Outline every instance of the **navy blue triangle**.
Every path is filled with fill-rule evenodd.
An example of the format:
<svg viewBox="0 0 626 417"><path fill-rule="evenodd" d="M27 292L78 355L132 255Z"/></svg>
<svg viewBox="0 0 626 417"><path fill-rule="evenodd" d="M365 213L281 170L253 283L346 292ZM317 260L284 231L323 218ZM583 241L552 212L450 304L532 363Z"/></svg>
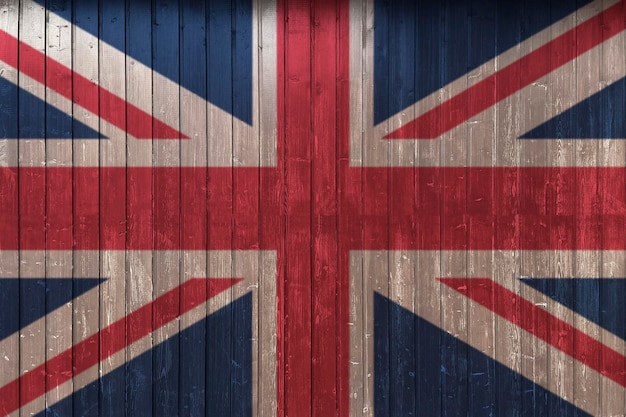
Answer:
<svg viewBox="0 0 626 417"><path fill-rule="evenodd" d="M74 138L83 139L107 139L94 130L73 118L5 79L0 77L0 138L5 139L31 138L36 139L70 139Z"/></svg>
<svg viewBox="0 0 626 417"><path fill-rule="evenodd" d="M201 1L163 0L156 2L149 0L132 0L126 8L123 1L108 1L99 5L97 0L62 0L34 0L67 20L73 19L74 24L136 60L248 124L252 124L252 98L253 0L221 0Z"/></svg>
<svg viewBox="0 0 626 417"><path fill-rule="evenodd" d="M379 123L471 71L570 14L591 0L529 0L503 3L496 0L448 1L417 0L374 0L374 123Z"/></svg>
<svg viewBox="0 0 626 417"><path fill-rule="evenodd" d="M252 295L247 294L213 314L111 372L40 413L38 417L55 416L107 417L128 416L144 417L189 416L231 416L252 417Z"/></svg>
<svg viewBox="0 0 626 417"><path fill-rule="evenodd" d="M589 416L585 412L435 326L379 294L374 294L374 415L378 417L393 416L486 416Z"/></svg>
<svg viewBox="0 0 626 417"><path fill-rule="evenodd" d="M0 280L0 341L8 337L68 302L102 283L105 279L91 278L57 278L51 279L7 278Z"/></svg>
<svg viewBox="0 0 626 417"><path fill-rule="evenodd" d="M624 303L626 299L626 279L616 278L521 278L522 282L543 293L584 317L623 339L626 340L626 307Z"/></svg>
<svg viewBox="0 0 626 417"><path fill-rule="evenodd" d="M521 136L520 139L556 139L563 138L586 139L626 139L626 118L624 114L626 107L626 78L622 78L600 91Z"/></svg>

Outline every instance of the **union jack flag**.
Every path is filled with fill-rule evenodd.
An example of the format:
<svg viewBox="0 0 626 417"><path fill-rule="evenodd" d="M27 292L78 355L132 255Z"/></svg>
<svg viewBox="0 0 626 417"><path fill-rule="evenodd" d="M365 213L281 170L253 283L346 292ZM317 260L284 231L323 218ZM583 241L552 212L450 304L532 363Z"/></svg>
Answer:
<svg viewBox="0 0 626 417"><path fill-rule="evenodd" d="M0 4L0 301L0 409L4 415L241 415L245 416L444 415L619 415L625 413L625 353L620 304L626 244L626 211L624 125L624 1L608 0L570 2L406 1L108 1L22 0Z"/></svg>

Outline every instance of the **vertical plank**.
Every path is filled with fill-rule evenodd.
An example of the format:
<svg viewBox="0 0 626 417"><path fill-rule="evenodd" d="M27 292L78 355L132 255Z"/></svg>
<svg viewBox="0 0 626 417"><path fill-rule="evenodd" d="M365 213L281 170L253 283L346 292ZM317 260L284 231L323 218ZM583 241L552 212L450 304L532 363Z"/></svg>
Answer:
<svg viewBox="0 0 626 417"><path fill-rule="evenodd" d="M207 166L207 108L204 102L200 106L189 90L180 89L180 127L190 138L194 147L181 147L181 164L192 169L181 169L181 242L186 247L207 247L207 241L207 187L207 169L194 169ZM180 389L181 393L179 415L189 417L204 414L206 409L206 385L205 381L207 340L206 327L200 326L188 327L207 316L206 304L181 318L181 329L189 328L185 333L186 338L181 338L180 363ZM192 91L207 91L206 75L206 5L192 0L182 0L180 7L180 67L181 85L193 85ZM205 250L196 252L184 252L181 262L182 271L181 276L182 281L195 277L207 277L207 256Z"/></svg>
<svg viewBox="0 0 626 417"><path fill-rule="evenodd" d="M311 360L312 348L309 342L312 328L311 280L312 274L311 255L311 142L311 75L312 62L311 49L311 34L312 28L310 4L293 1L285 1L285 137L278 140L285 140L286 203L287 207L285 260L286 264L285 287L285 364L286 368L285 387L285 416L312 416L312 387Z"/></svg>
<svg viewBox="0 0 626 417"><path fill-rule="evenodd" d="M259 239L261 247L269 247L269 240L275 245L277 240L272 238L274 230L284 230L280 222L281 214L276 209L283 194L277 185L279 172L278 156L277 95L278 59L277 55L278 31L283 32L277 2L269 0L255 2L259 50L258 55L258 84L257 109L259 109L260 165L274 168L262 171L260 177L259 194L264 197L259 207L260 230ZM282 286L278 281L283 275L277 268L277 253L281 251L280 247L273 251L261 251L260 256L260 273L256 316L259 320L258 335L259 363L254 367L257 371L257 382L256 415L280 415L284 405L277 402L283 392L284 358L278 356L277 347L283 331L279 326L282 308ZM270 146L263 146L266 142Z"/></svg>
<svg viewBox="0 0 626 417"><path fill-rule="evenodd" d="M100 194L99 204L101 247L112 248L125 247L126 201L126 191L123 185L117 183L112 166L126 166L125 138L118 135L117 129L100 119L100 137L115 138L117 146L101 146L99 154L100 178ZM125 2L99 2L99 85L121 98L126 98L126 83L124 74L121 70L125 65L124 55L116 53L108 44L124 45L125 23ZM100 276L107 279L101 286L100 297L100 328L104 328L123 317L126 312L126 257L124 251L109 251L101 252L100 261ZM99 406L100 415L123 415L125 407L124 373L117 372L100 381ZM106 355L99 369L101 375L108 374L126 362L125 350L112 355L101 347L101 355ZM99 105L101 113L108 112L126 122L126 109L117 107L104 96L100 95ZM117 189L117 196L112 196L102 194L105 189Z"/></svg>
<svg viewBox="0 0 626 417"><path fill-rule="evenodd" d="M363 262L364 296L364 306L365 332L367 344L366 351L371 352L373 356L368 362L369 367L364 372L370 378L365 389L365 396L373 402L364 404L372 415L388 415L390 411L390 389L391 380L389 358L390 349L388 336L390 320L389 312L383 310L379 312L375 303L376 294L389 298L390 253L386 251L366 252ZM363 242L366 248L368 243L383 240L387 245L389 237L388 231L389 223L388 211L390 185L388 171L383 169L379 176L371 170L364 169L361 175L361 182L368 185L361 198L373 204L365 204L363 208L364 216L367 220L363 228ZM386 64L389 58L389 45L391 41L390 2L377 2L367 9L364 22L366 34L365 42L368 53L365 58L372 63L373 68L380 59L383 68L388 69ZM375 146L368 146L365 142L366 137L363 135L362 154L363 167L378 166L389 167L389 141L378 141ZM390 77L385 72L380 76L365 69L363 74L364 102L373 103L374 83L381 82L388 85ZM366 127L374 124L374 113L369 109L363 108L363 119ZM374 36L374 28L377 34L386 34L386 37ZM388 124L383 124L386 134L389 129ZM371 316L373 321L368 321Z"/></svg>
<svg viewBox="0 0 626 417"><path fill-rule="evenodd" d="M417 411L416 396L417 361L416 354L415 322L408 320L400 314L398 308L389 309L389 415L411 415ZM402 108L402 103L411 103L415 101L415 89L411 87L416 77L415 71L417 32L419 8L411 1L390 3L389 12L389 49L393 45L404 45L397 54L389 55L389 88L393 91L401 91L389 103L390 108ZM392 248L404 248L412 246L415 239L414 225L404 221L415 208L414 198L409 200L412 204L406 204L405 194L407 190L415 190L414 169L402 170L394 169L390 171L388 188L390 217L400 219L396 225L388 223L387 240ZM395 303L410 311L415 311L414 258L416 252L403 250L391 250L389 254L389 298ZM392 141L389 145L390 149L389 162L390 166L407 166L411 167L415 165L416 141ZM397 123L406 123L415 117L414 111L410 109L393 117L389 129L394 129Z"/></svg>
<svg viewBox="0 0 626 417"><path fill-rule="evenodd" d="M312 127L315 133L312 138L312 174L311 182L312 228L311 232L312 260L312 281L311 285L312 301L312 345L311 349L312 371L312 415L320 417L336 415L338 407L337 388L338 366L337 359L337 344L333 342L337 333L336 322L337 310L336 301L338 262L337 249L337 169L337 73L338 67L337 63L338 9L336 2L328 1L313 2L312 53L312 83L315 87L312 94L311 110L313 114Z"/></svg>
<svg viewBox="0 0 626 417"><path fill-rule="evenodd" d="M76 27L78 26L88 33L98 33L98 4L94 1L74 1L72 5L72 24L77 25L72 28L73 45L72 56L72 67L74 71L85 76L96 85L98 81L98 43ZM98 230L98 209L87 202L93 199L86 197L99 194L98 172L93 169L88 170L75 168L73 173L74 187L73 205L75 213L83 213L74 217L74 233L78 241L97 241L100 236L86 236L89 230ZM74 301L73 340L74 344L99 331L100 311L100 291L96 289L80 296ZM74 377L74 391L82 394L74 396L74 415L96 416L99 410L98 381L98 367L96 366ZM79 251L74 257L74 294L80 284L79 280L86 278L96 278L99 274L100 255L98 251ZM73 166L98 166L99 142L94 140L81 143L75 142L72 150ZM74 104L73 112L74 116L72 131L80 138L79 123L85 123L91 116ZM74 98L94 94L98 91L74 91Z"/></svg>
<svg viewBox="0 0 626 417"><path fill-rule="evenodd" d="M241 170L242 165L260 166L260 137L254 134L255 130L233 118L232 154L233 170L233 210L235 227L233 244L236 249L256 249L259 235L259 226L257 221L243 221L250 213L258 213L260 195L254 191L259 189L259 176L256 168ZM258 61L257 50L257 34L253 3L248 1L233 1L231 6L232 54L232 115L245 115L250 111L244 107L250 105L254 110L259 103L248 103L240 97L241 92L249 91L253 99L259 95L249 90L255 86L256 74L247 67L252 63L252 69ZM246 316L256 317L253 310L258 303L258 291L253 291L251 295L254 299L251 305L244 302L233 303L231 325L233 332L231 343L231 352L233 359L240 358L250 342L254 353L258 348L256 341L244 340L250 329L251 323L246 323ZM232 390L230 401L230 415L247 415L254 409L255 398L248 399L244 389L247 383L254 384L254 381L246 381L248 369L252 369L253 363L242 363L238 369L232 368L230 377ZM232 276L246 276L255 277L249 286L236 286L231 289L232 300L237 300L249 293L252 287L258 287L260 273L259 257L233 251ZM252 126L258 125L258 114L254 111L251 115ZM250 394L254 397L254 388ZM256 171L258 175L250 175Z"/></svg>
<svg viewBox="0 0 626 417"><path fill-rule="evenodd" d="M125 8L126 17L125 30L127 57L125 69L126 82L125 91L127 100L152 115L152 93L153 85L151 73L152 49L152 23L151 2L128 1ZM126 416L144 412L146 416L153 414L152 388L153 373L152 366L152 352L153 342L151 337L142 339L126 349L126 357L131 358L142 357L126 363L126 401L125 408ZM139 242L152 241L154 226L152 199L144 199L147 189L150 196L153 192L153 175L149 171L129 170L126 180L127 218L133 227L129 228L127 240L129 247L137 247ZM149 250L143 251L128 251L126 255L126 312L132 312L153 300L153 253ZM152 163L152 144L150 140L140 141L126 135L126 164L130 167L150 167ZM142 130L152 132L152 126L143 126Z"/></svg>
<svg viewBox="0 0 626 417"><path fill-rule="evenodd" d="M180 281L180 263L179 252L174 249L180 248L180 147L179 140L153 140L153 165L173 168L168 170L160 169L154 171L154 228L153 279L154 297L159 296L177 286ZM179 63L179 5L177 1L153 1L152 52L153 70L168 76L174 83L167 82L164 78L153 72L153 116L169 125L179 129L180 119L180 94L177 84L180 80ZM175 344L166 344L164 349L158 350L153 358L153 416L168 416L177 414L179 398L179 366L180 346ZM177 333L180 329L179 322L175 321L154 332L154 343L159 344Z"/></svg>
<svg viewBox="0 0 626 417"><path fill-rule="evenodd" d="M560 242L567 241L574 241L572 234L571 220L576 210L573 184L562 178L559 172L553 170L550 185L555 192L555 201L547 201L547 207L549 218L550 236L550 245L555 251L551 253L547 270L550 271L550 276L555 278L570 277L574 275L574 253L570 251L563 251ZM549 76L548 83L547 103L551 103L547 110L547 117L551 118L560 113L574 100L571 91L576 91L576 71L575 60L566 64L567 70L562 73L554 73ZM552 350L548 358L549 364L549 377L554 383L556 393L569 402L573 402L574 386L572 382L574 378L574 367L570 357L563 353ZM574 166L574 149L563 140L564 136L562 132L557 132L558 137L549 141L547 166ZM549 30L559 34L559 25L572 26L574 16L556 22ZM555 314L568 321L572 319L572 313L565 308L559 307ZM550 11L551 15L559 15L561 7L567 7L556 1L552 1ZM559 409L548 410L550 414L559 413ZM554 332L559 329L549 329ZM567 296L573 297L574 293Z"/></svg>
<svg viewBox="0 0 626 417"><path fill-rule="evenodd" d="M600 75L606 59L601 48L590 50L585 58L576 61L570 86L576 94L571 95L572 101L563 103L573 105L599 89ZM594 373L585 365L575 362L573 372L573 403L593 415L602 415L601 409L600 392L601 381L599 375ZM576 178L576 218L581 218L595 212L601 203L598 197L598 170L591 168L585 172L593 175L578 174ZM576 277L588 278L601 276L601 251L576 251L573 268ZM595 140L576 141L574 160L575 166L593 167L599 164L599 141ZM589 226L576 231L577 246L583 248L594 248L601 247L600 227L594 222L588 222ZM577 306L598 316L602 313L600 301L591 294L585 294L578 290L573 295ZM576 25L601 11L602 2L596 2L578 11L574 17ZM574 322L577 327L596 339L600 339L601 335L593 324L584 318L576 317ZM605 116L603 109L589 109L589 114L579 116L589 118L589 126L594 126L594 121L598 116L601 121ZM598 31L602 30L599 24L594 30ZM586 346L579 346L579 350L584 351ZM600 294L599 287L594 294ZM598 354L590 352L586 355ZM572 125L577 121L571 120Z"/></svg>
<svg viewBox="0 0 626 417"><path fill-rule="evenodd" d="M519 327L505 320L498 320L494 330L494 359L500 363L509 364L514 372L507 383L496 378L494 390L496 397L495 415L516 415L522 407L522 379L520 374L522 359L522 336ZM506 175L496 177L494 184L495 189L494 198L500 207L504 206L495 225L495 243L504 248L519 248L519 226L518 216L520 212L519 201L519 168L506 170ZM496 107L495 122L494 165L517 167L521 165L522 156L516 135L522 123L523 102L521 96L517 95ZM496 28L499 37L496 41L504 45L516 45L511 53L512 61L520 57L521 49L519 42L522 36L520 22L525 6L522 1L497 7ZM510 281L510 289L518 295L521 291L519 279L520 269L520 258L518 250L501 251L498 261L493 264L493 277L498 282ZM516 80L511 81L519 88L519 73ZM496 83L496 91L507 86ZM496 59L496 66L501 67L500 61ZM503 50L503 46L497 45L498 50Z"/></svg>
<svg viewBox="0 0 626 417"><path fill-rule="evenodd" d="M600 82L603 87L608 85L607 81L616 79L618 74L624 74L626 66L626 58L623 53L625 46L624 37L619 37L617 42L605 43L601 51ZM600 404L598 415L618 415L626 410L626 390L622 389L617 391L611 389L611 383L604 378L600 378L597 398ZM603 166L623 165L626 161L626 142L612 139L604 139L599 142L597 163ZM623 279L626 275L626 258L623 251L602 251L600 257L600 270L601 276L615 279ZM597 192L599 197L598 208L603 213L608 213L616 201L622 201L626 200L625 189L618 194L607 192L615 178L610 175L599 175ZM607 100L601 110L600 115L604 131L619 119L619 114L623 114L625 110L626 92L619 90L614 100ZM621 235L625 232L619 215L609 217L604 226L600 230L601 245L606 247L608 241L614 233ZM600 297L597 301L599 306L615 302L621 297L610 290L610 286L600 284ZM616 327L623 329L626 324L626 313L616 317L608 317L602 320L601 325L605 327L610 324L618 323ZM600 339L604 343L614 340L611 336L604 333ZM601 2L605 7L613 1L605 0ZM623 4L619 9L620 13L626 13Z"/></svg>
<svg viewBox="0 0 626 417"><path fill-rule="evenodd" d="M525 222L520 230L521 240L534 242L549 241L549 234L547 222L547 209L545 199L546 185L531 176L524 176L520 181L520 188L522 192L520 199L520 212L529 213L534 217ZM547 119L547 91L548 77L543 77L526 88L522 97L523 108L522 131L528 131L527 126L535 126ZM545 387L549 385L547 350L533 338L523 337L521 346L522 360L521 368L524 375L533 375L533 381ZM547 158L548 152L548 144L539 140L531 139L523 141L522 145L523 165L545 167L550 163ZM546 266L550 264L550 259L542 253L524 251L520 257L522 276L534 277L542 275L540 265ZM529 0L524 3L521 31L522 35L533 24L533 20L543 16L533 16L533 10L537 9L539 2L533 0ZM535 36L528 46L519 51L523 55L529 52L528 48L534 49L548 41L548 34L542 33ZM533 403L537 414L548 414L544 399L533 394ZM527 299L531 292L526 286L522 286L521 296ZM547 168L538 168L537 177L545 177L547 173ZM521 75L530 68L521 67ZM550 59L547 54L539 59Z"/></svg>
<svg viewBox="0 0 626 417"><path fill-rule="evenodd" d="M442 377L442 387L441 391L442 401L442 414L455 415L469 409L468 386L467 351L466 345L456 339L450 339L449 343L441 342L441 364L447 371ZM462 168L444 170L443 178L443 192L449 202L447 206L441 205L441 234L442 244L446 247L464 247L467 238L466 221L462 213L466 213L467 193L467 171ZM467 340L467 313L468 309L467 300L452 293L446 288L441 289L441 325L462 340ZM446 34L455 31L469 34L468 21L468 2L447 1L444 6L444 21ZM468 146L466 138L443 134L440 165L458 165L468 157ZM457 66L466 67L468 63L468 42L466 37L464 42L446 44L438 68L442 73L458 71ZM443 252L441 258L441 272L444 277L452 276L461 277L467 276L467 263L465 258L454 258L451 252ZM443 92L442 100L450 99L450 92ZM448 189L457 191L454 195ZM443 399L452 399L444 402Z"/></svg>
<svg viewBox="0 0 626 417"><path fill-rule="evenodd" d="M470 345L486 355L469 355L468 360L469 407L470 413L495 413L496 396L495 391L497 384L491 358L494 354L493 314L477 306L473 303L468 303L468 340ZM496 49L496 21L497 1L469 1L468 20L468 63L470 68L476 68L468 73L468 86L482 78L482 73L493 73L496 69L490 58L490 53ZM468 171L467 211L470 217L468 227L469 247L476 247L472 242L489 242L495 236L491 219L495 217L493 196L494 182L493 169L474 168ZM469 144L468 165L480 167L492 167L495 161L494 152L497 148L494 135L496 111L493 107L468 120L467 132ZM467 267L469 276L493 276L494 257L492 251L470 251L467 256ZM490 86L495 96L495 84ZM488 218L487 222L483 223L481 218ZM468 100L475 101L471 94Z"/></svg>
<svg viewBox="0 0 626 417"><path fill-rule="evenodd" d="M72 163L72 123L70 118L56 118L51 111L51 106L59 109L68 114L72 114L72 104L61 100L46 89L46 165L50 171L46 179L46 219L52 226L46 226L46 248L53 249L72 241L73 227L71 213L67 213L63 208L72 206L72 187L63 185L72 183L72 170L68 169ZM46 58L54 60L67 67L71 67L72 59L72 31L69 22L71 22L71 3L67 0L47 0L46 5ZM72 302L63 305L46 316L46 360L72 347ZM46 250L46 289L53 278L72 277L72 251ZM73 407L71 399L55 404L72 393L73 389L72 382L70 381L47 392L46 397L47 410L62 415L71 415ZM70 83L70 79L46 66L46 84L61 83ZM58 293L46 291L46 304L58 305L53 298ZM71 370L73 365L70 357L62 365L62 369ZM71 285L63 285L63 291L71 296L73 289Z"/></svg>
<svg viewBox="0 0 626 417"><path fill-rule="evenodd" d="M340 303L348 297L349 343L350 348L349 367L350 388L349 393L349 415L369 417L373 412L373 405L370 400L372 393L371 384L372 380L368 373L370 363L368 345L371 339L366 332L368 316L367 311L373 305L370 301L371 294L366 293L366 283L364 273L364 253L360 251L347 251L352 242L356 243L354 247L362 247L362 234L360 229L346 229L345 222L340 222L340 276L350 275L349 295L340 299ZM348 15L343 21L349 23L348 30L342 28L342 32L348 32L349 39L340 38L340 46L348 49L340 51L340 59L349 59L349 96L343 99L349 103L349 119L342 122L350 124L340 131L348 134L347 143L340 143L340 157L345 157L345 161L340 166L341 199L339 210L341 219L349 213L362 216L363 204L348 205L349 195L362 196L362 187L350 181L347 174L350 166L363 166L362 151L364 121L363 106L365 57L368 50L365 43L366 29L366 18L368 11L372 9L372 1L351 0L349 4Z"/></svg>
<svg viewBox="0 0 626 417"><path fill-rule="evenodd" d="M45 103L35 97L45 97L45 87L18 73L19 85L35 94L30 95L21 90L18 94L18 135L21 140L19 146L19 167L38 167L45 159L45 142L44 138ZM45 171L28 170L28 174L19 177L20 243L34 235L41 241L45 241L44 225L45 221L39 214L45 212ZM43 362L46 356L45 321L40 320L24 328L20 337L20 374L23 374ZM45 52L45 8L33 2L20 2L19 40L27 43L38 51ZM24 303L20 303L20 316L43 316L45 312L45 286L36 285L34 279L24 286L25 291L20 291L20 300L30 299L36 302L32 310L27 308ZM20 250L20 278L45 277L45 256L43 252ZM45 398L41 397L20 409L20 415L25 416L38 413L45 408ZM18 66L21 68L29 62L36 62L44 69L44 60L26 56L21 52ZM21 395L27 395L30 387L21 385L20 390Z"/></svg>
<svg viewBox="0 0 626 417"><path fill-rule="evenodd" d="M416 94L421 97L427 94L423 91L427 86L435 85L440 75L436 69L441 68L446 52L444 45L445 33L444 17L445 3L441 2L436 4L426 0L418 2L416 41L432 37L433 42L420 43L421 54L431 66L417 66L415 73L417 90ZM440 184L440 171L417 169L415 183L416 209L427 216L426 220L419 223L416 232L416 243L418 247L440 248L442 236L442 206L440 202L441 190L432 184ZM415 277L416 299L416 312L419 317L426 319L435 326L441 326L442 308L440 283L434 279L441 276L441 262L443 254L438 250L418 252L414 259L416 266ZM417 377L416 405L418 410L431 410L433 415L442 415L442 403L443 376L441 372L418 372ZM427 364L435 358L430 358L426 352L441 352L439 335L432 335L425 326L425 320L418 320L415 326L416 342L416 366L418 370L434 369ZM443 155L439 141L426 141L417 145L416 166L439 165ZM426 111L428 103L421 101L416 107L416 113L422 113Z"/></svg>
<svg viewBox="0 0 626 417"><path fill-rule="evenodd" d="M232 110L233 60L231 48L224 48L223 44L232 44L232 2L227 1L207 2L207 46L206 59L209 82L207 86L208 96L225 105L229 117L223 117L219 108L210 105L207 111L208 147L208 166L220 166L232 168L233 162L233 133ZM227 169L220 175L211 170L208 179L210 189L215 190L220 202L229 202L215 207L209 194L209 224L214 225L209 231L209 246L221 246L232 247L233 239L230 227L233 215L234 197L234 190L232 186L232 170ZM230 374L224 375L225 368L216 362L222 357L230 362L232 355L231 347L229 343L219 355L208 351L206 383L207 395L207 413L215 415L231 415L231 393ZM230 276L232 272L232 253L226 259L210 257L208 271L210 276ZM212 327L207 330L207 340L232 340L230 326L220 328ZM232 300L232 290L224 292L208 301L208 310L214 310L216 306L229 304ZM220 71L215 71L212 62L221 62L223 66ZM232 324L232 309L228 309L226 320ZM228 139L222 144L212 138L223 137ZM231 181L224 181L222 175L230 177ZM210 370L218 370L210 375Z"/></svg>
<svg viewBox="0 0 626 417"><path fill-rule="evenodd" d="M0 111L0 167L18 167L18 145L17 141L18 133L18 88L7 83L0 91L0 101L2 105ZM20 373L20 354L19 337L12 335L0 342L0 360L2 372L0 372L0 387L19 377ZM1 181L3 185L1 200L11 202L1 209L0 215L18 222L18 186L17 169L12 170L4 170ZM11 308L7 314L2 314L0 327L19 328L20 314L20 297L19 284L0 294L0 305ZM0 29L17 38L19 17L19 3L12 0L0 1ZM0 278L19 278L19 252L3 247L0 253ZM18 248L19 238L16 227L11 230L0 230L3 243L12 248ZM0 64L0 72L8 79L18 80L18 73L16 69L8 65ZM1 45L2 51L15 57L18 53L18 41ZM15 417L19 415L18 411L12 413L9 417Z"/></svg>

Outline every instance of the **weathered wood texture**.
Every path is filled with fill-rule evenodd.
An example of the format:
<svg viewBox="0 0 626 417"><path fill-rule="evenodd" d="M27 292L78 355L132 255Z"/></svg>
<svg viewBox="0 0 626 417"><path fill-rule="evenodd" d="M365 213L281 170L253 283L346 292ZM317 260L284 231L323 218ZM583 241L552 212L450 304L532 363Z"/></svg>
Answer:
<svg viewBox="0 0 626 417"><path fill-rule="evenodd" d="M0 416L373 416L617 416L626 414L626 173L626 2L617 0L538 1L280 0L0 0Z"/></svg>

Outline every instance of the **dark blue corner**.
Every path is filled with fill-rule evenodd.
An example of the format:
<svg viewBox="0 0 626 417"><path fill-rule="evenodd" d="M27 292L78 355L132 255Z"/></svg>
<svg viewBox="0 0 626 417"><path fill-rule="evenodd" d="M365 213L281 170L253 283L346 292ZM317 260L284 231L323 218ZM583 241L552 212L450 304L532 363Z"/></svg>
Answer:
<svg viewBox="0 0 626 417"><path fill-rule="evenodd" d="M588 414L529 380L379 294L374 294L374 413L375 417L442 416L474 417L509 416L588 416Z"/></svg>
<svg viewBox="0 0 626 417"><path fill-rule="evenodd" d="M75 15L82 16L89 10L99 11L95 16L97 26L92 19L74 17L74 24L164 76L248 124L252 124L252 93L253 13L252 0L162 0L158 1L144 0L109 0L105 2L74 0ZM71 0L34 0L46 6L53 12L67 14L70 6L61 7L59 3L71 3Z"/></svg>
<svg viewBox="0 0 626 417"><path fill-rule="evenodd" d="M515 2L500 2L496 0L437 1L425 0L375 0L374 23L374 123L379 123L441 88L522 41L528 38L590 2L590 0L554 0L550 1L530 0Z"/></svg>
<svg viewBox="0 0 626 417"><path fill-rule="evenodd" d="M622 278L522 278L521 281L527 285L539 291L626 341L626 307L624 303L626 299L626 279Z"/></svg>
<svg viewBox="0 0 626 417"><path fill-rule="evenodd" d="M5 79L0 77L0 138L7 139L31 138L36 139L106 139L105 137L101 137L99 133L73 118L69 115L59 110Z"/></svg>
<svg viewBox="0 0 626 417"><path fill-rule="evenodd" d="M623 78L596 93L521 136L520 139L559 139L563 138L584 139L626 139L626 119L625 115L626 103L626 78Z"/></svg>
<svg viewBox="0 0 626 417"><path fill-rule="evenodd" d="M13 278L0 279L0 330L0 341L8 337L60 307L101 284L106 279L90 278L55 278L51 279Z"/></svg>
<svg viewBox="0 0 626 417"><path fill-rule="evenodd" d="M104 417L132 416L136 417L173 416L229 416L252 417L252 295L248 294L239 299L139 356L61 401L51 406L44 412L40 413L39 417L61 416Z"/></svg>

